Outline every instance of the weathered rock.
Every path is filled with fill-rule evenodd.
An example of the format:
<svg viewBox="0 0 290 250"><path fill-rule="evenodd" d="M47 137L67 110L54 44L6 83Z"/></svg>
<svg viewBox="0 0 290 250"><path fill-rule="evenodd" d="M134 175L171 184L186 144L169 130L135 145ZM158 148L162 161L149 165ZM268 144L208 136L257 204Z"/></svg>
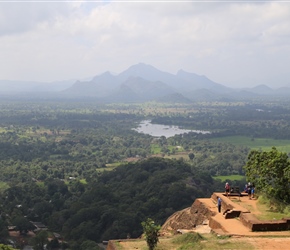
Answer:
<svg viewBox="0 0 290 250"><path fill-rule="evenodd" d="M195 226L201 225L206 221L212 216L215 214L202 202L201 203L200 199L196 199L194 203L193 203L191 207L184 209L175 213L167 219L167 220L163 225L161 229L161 232L168 232L172 233L177 232L177 230L183 229L188 230L193 230L197 227Z"/></svg>

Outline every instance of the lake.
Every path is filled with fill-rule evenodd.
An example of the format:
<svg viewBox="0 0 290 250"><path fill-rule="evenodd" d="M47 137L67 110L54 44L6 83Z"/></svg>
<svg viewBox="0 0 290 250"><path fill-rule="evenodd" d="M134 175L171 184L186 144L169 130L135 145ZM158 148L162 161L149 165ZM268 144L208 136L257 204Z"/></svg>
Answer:
<svg viewBox="0 0 290 250"><path fill-rule="evenodd" d="M141 122L140 123L138 127L133 129L134 130L140 133L148 134L155 137L159 137L164 136L167 138L174 136L174 135L183 134L191 132L205 134L211 133L209 132L211 131L193 130L182 129L177 126L170 126L158 124L152 124L150 120L145 120Z"/></svg>

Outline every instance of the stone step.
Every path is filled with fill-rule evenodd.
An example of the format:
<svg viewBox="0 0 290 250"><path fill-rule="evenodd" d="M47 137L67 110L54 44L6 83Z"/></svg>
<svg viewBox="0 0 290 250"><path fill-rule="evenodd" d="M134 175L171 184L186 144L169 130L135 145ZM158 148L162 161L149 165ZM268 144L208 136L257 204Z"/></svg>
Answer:
<svg viewBox="0 0 290 250"><path fill-rule="evenodd" d="M223 212L224 218L226 219L230 219L239 217L241 213L241 211L234 209L230 210L227 210Z"/></svg>

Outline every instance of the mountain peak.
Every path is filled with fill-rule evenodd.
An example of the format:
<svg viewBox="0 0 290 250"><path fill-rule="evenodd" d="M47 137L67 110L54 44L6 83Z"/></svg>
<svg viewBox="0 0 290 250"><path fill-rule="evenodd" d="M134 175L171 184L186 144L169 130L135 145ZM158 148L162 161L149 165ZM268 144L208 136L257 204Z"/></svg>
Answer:
<svg viewBox="0 0 290 250"><path fill-rule="evenodd" d="M94 77L92 80L93 81L95 81L99 79L110 79L115 77L108 71L107 71L103 73Z"/></svg>
<svg viewBox="0 0 290 250"><path fill-rule="evenodd" d="M139 63L134 65L133 65L128 68L125 72L128 71L132 74L132 73L139 74L144 72L148 72L157 71L159 70L154 67L148 64L143 63Z"/></svg>

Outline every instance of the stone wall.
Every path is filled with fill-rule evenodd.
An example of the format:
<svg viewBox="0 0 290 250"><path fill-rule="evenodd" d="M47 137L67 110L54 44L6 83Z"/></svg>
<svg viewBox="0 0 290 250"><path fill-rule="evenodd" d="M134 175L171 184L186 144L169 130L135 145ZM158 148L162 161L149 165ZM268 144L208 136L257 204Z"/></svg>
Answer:
<svg viewBox="0 0 290 250"><path fill-rule="evenodd" d="M250 211L241 206L240 205L233 202L222 193L213 193L211 197L216 202L218 197L221 197L222 201L222 207L223 211L227 211L225 213L225 219L230 219L239 217L240 221L247 227L252 231L281 231L290 230L290 218L284 218L281 220L272 220L262 221L258 219L252 214L251 215ZM212 223L214 227L218 226L213 223L215 222L210 222L210 227Z"/></svg>
<svg viewBox="0 0 290 250"><path fill-rule="evenodd" d="M255 217L250 214L241 214L240 217L240 221L247 227L252 231L283 231L290 230L290 218L284 218L280 220L267 220L263 221L259 220Z"/></svg>
<svg viewBox="0 0 290 250"><path fill-rule="evenodd" d="M217 201L218 197L221 197L222 201L222 210L224 211L228 211L232 210L239 211L242 213L249 213L251 212L247 209L243 207L238 204L235 203L228 198L222 193L213 193L211 197L211 199L215 202Z"/></svg>

